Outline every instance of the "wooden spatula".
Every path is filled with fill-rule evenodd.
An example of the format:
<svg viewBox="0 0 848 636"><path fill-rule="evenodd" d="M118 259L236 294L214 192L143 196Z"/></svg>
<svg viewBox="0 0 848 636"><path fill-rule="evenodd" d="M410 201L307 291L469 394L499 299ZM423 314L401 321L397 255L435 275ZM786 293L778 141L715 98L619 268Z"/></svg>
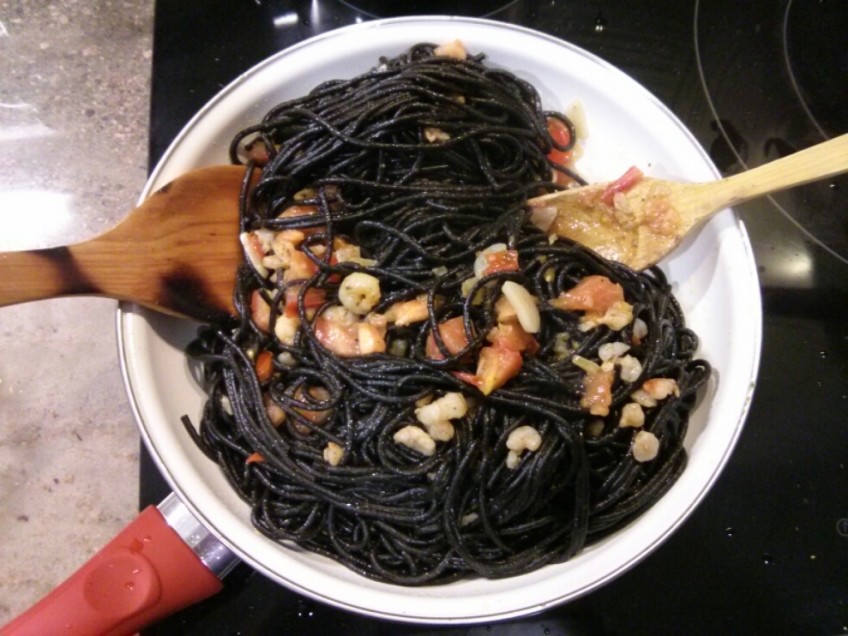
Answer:
<svg viewBox="0 0 848 636"><path fill-rule="evenodd" d="M682 183L643 177L628 188L626 183L612 184L602 183L560 191L529 200L534 220L547 231L570 238L591 248L607 258L624 263L636 269L642 269L656 263L674 249L687 234L701 225L716 212L759 196L822 179L848 171L848 133L753 169L715 182L699 183Z"/></svg>
<svg viewBox="0 0 848 636"><path fill-rule="evenodd" d="M239 240L238 200L245 169L239 166L220 165L198 169L182 175L151 195L116 227L93 239L74 245L28 251L0 253L0 306L67 295L95 295L133 302L165 313L207 321L214 320L233 312L232 301L237 269L242 257Z"/></svg>
<svg viewBox="0 0 848 636"><path fill-rule="evenodd" d="M233 313L232 301L237 267L243 258L238 237L238 199L244 174L243 167L220 165L189 171L153 194L116 227L91 240L69 246L27 251L0 253L0 306L67 295L95 295L133 302L164 313L208 321ZM593 185L543 196L529 201L539 216L548 218L549 231L570 237L609 257L640 269L658 261L677 245L683 236L716 211L755 197L848 171L848 134L752 170L713 183L685 184L644 178L631 188L615 196L612 206L601 201L608 184Z"/></svg>

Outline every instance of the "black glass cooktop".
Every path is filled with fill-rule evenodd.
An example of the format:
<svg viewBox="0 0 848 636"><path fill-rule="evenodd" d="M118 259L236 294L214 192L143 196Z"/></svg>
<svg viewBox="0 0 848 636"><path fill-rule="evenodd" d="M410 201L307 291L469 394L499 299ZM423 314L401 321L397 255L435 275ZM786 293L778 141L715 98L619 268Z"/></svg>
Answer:
<svg viewBox="0 0 848 636"><path fill-rule="evenodd" d="M588 596L536 616L490 625L442 627L390 624L314 603L241 566L226 579L224 592L145 631L154 635L263 634L499 634L848 634L848 262L848 182L841 177L738 207L753 244L761 278L764 308L764 339L760 375L746 427L727 467L703 503L665 544L632 570ZM622 69L644 85L681 118L726 175L754 166L848 130L848 21L846 0L651 0L625 2L554 0L475 1L375 0L185 0L157 3L152 87L150 157L152 166L192 114L229 81L268 55L318 33L378 16L446 13L481 16L531 27L583 47ZM157 503L169 490L147 454L142 452L141 504Z"/></svg>
<svg viewBox="0 0 848 636"><path fill-rule="evenodd" d="M393 17L423 15L457 15L479 17L489 16L501 11L520 0L475 0L471 2L464 2L460 0L410 0L401 3L394 0L340 0L346 5L361 15L369 17Z"/></svg>
<svg viewBox="0 0 848 636"><path fill-rule="evenodd" d="M727 146L713 156L721 170L730 172L755 166L848 131L848 110L844 103L848 87L848 1L785 0L781 2L754 2L741 4L732 11L727 11L720 2L697 2L694 32L699 72L716 131L720 133ZM805 233L839 258L848 261L848 179L841 177L774 195L771 202Z"/></svg>

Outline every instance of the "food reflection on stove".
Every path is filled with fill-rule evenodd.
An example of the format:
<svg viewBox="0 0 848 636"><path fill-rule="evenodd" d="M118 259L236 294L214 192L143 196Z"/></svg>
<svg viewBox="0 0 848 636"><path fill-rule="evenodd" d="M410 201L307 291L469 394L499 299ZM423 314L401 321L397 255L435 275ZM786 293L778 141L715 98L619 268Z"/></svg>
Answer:
<svg viewBox="0 0 848 636"><path fill-rule="evenodd" d="M785 140L777 137L769 137L764 144L764 155L767 156L776 155L775 159L795 153L797 149L791 144Z"/></svg>
<svg viewBox="0 0 848 636"><path fill-rule="evenodd" d="M726 120L715 120L710 123L710 128L718 134L711 144L709 153L711 158L722 173L726 174L736 172L746 168L746 164L748 157L748 144L732 123Z"/></svg>

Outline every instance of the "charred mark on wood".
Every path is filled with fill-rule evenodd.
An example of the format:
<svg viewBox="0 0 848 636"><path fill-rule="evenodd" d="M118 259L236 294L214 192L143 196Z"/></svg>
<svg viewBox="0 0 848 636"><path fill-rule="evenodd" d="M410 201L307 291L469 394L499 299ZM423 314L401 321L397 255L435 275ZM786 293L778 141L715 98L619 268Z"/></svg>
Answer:
<svg viewBox="0 0 848 636"><path fill-rule="evenodd" d="M185 315L209 322L219 322L231 316L229 309L216 302L214 296L203 282L202 278L193 274L188 267L162 276L160 280L160 292L163 305Z"/></svg>
<svg viewBox="0 0 848 636"><path fill-rule="evenodd" d="M33 254L49 262L61 282L61 295L69 295L98 294L102 291L80 270L79 266L70 249L66 246L35 250Z"/></svg>

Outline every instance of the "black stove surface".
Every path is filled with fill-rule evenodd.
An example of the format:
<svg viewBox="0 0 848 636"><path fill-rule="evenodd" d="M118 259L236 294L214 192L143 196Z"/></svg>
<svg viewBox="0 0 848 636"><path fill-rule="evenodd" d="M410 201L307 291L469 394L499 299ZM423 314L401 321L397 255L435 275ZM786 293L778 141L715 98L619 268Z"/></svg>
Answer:
<svg viewBox="0 0 848 636"><path fill-rule="evenodd" d="M728 12L721 2L697 2L694 31L699 73L715 127L727 144L725 151L713 156L720 169L730 172L759 165L848 131L848 109L845 105L848 89L848 4L841 0L783 0L745 3ZM836 256L848 262L848 178L843 176L774 195L771 201L806 234Z"/></svg>
<svg viewBox="0 0 848 636"><path fill-rule="evenodd" d="M583 598L532 617L487 625L448 627L419 626L382 622L314 603L241 566L226 579L224 592L145 631L151 635L238 634L444 634L829 634L848 633L848 277L848 182L842 177L737 207L750 235L760 273L764 306L763 350L759 380L745 429L727 467L705 500L673 536L631 571ZM376 16L422 13L481 15L534 28L588 49L629 74L669 106L710 153L717 166L727 174L757 165L847 130L845 99L848 95L848 23L845 0L697 1L663 0L622 2L551 0L532 1L310 0L157 1L153 70L150 153L152 166L190 117L233 78L267 56L315 34ZM169 490L147 453L142 451L141 504L157 503Z"/></svg>

